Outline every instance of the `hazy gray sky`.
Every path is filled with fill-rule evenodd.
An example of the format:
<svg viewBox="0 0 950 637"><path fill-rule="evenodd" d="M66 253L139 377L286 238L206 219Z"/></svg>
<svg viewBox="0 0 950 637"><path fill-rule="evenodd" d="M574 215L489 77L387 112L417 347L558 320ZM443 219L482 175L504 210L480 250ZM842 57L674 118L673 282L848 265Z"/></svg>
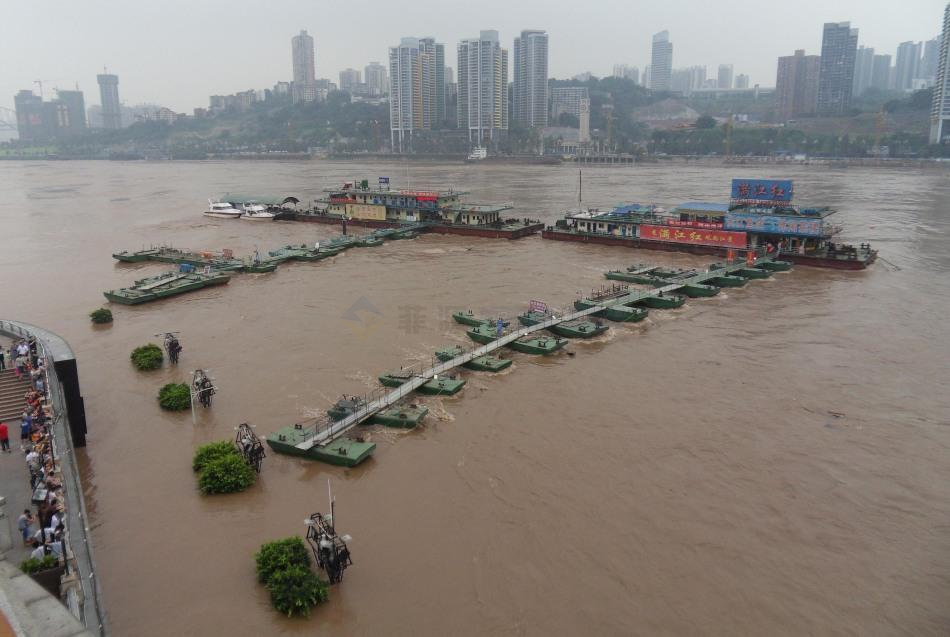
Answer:
<svg viewBox="0 0 950 637"><path fill-rule="evenodd" d="M641 2L618 0L474 0L467 2L412 0L397 2L353 0L7 0L0 5L0 106L11 108L16 90L34 88L33 80L42 79L47 98L55 87L72 88L77 84L85 93L87 105L100 103L95 76L105 66L120 76L120 97L125 104L159 103L187 113L197 106L207 106L207 96L265 87L291 77L290 38L304 28L315 38L317 76L337 80L337 73L348 66L360 69L371 60L386 63L387 48L404 36L432 36L447 45L447 65L456 67L455 43L484 29L496 29L508 50L522 28L544 28L550 35L550 75L561 79L586 70L600 76L610 74L614 63L649 64L651 34L668 28L674 45L674 67L705 64L713 75L719 63L734 63L735 73L749 73L753 84L775 85L776 56L790 54L799 47L819 54L823 22L849 21L860 30L859 43L893 55L900 41L930 39L940 32L945 1L796 0L780 3L763 0L669 0Z"/></svg>

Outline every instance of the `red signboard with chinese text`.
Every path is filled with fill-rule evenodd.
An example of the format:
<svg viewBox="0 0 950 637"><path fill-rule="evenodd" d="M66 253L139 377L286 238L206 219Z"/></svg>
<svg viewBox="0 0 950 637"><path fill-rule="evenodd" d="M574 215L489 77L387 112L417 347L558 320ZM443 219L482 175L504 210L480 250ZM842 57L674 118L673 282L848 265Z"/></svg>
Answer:
<svg viewBox="0 0 950 637"><path fill-rule="evenodd" d="M639 227L641 239L646 240L665 241L683 243L743 248L746 246L746 233L720 230L704 229L678 228L641 224Z"/></svg>
<svg viewBox="0 0 950 637"><path fill-rule="evenodd" d="M440 194L438 192L428 191L420 191L404 190L400 190L398 194L415 197L420 200L436 200Z"/></svg>

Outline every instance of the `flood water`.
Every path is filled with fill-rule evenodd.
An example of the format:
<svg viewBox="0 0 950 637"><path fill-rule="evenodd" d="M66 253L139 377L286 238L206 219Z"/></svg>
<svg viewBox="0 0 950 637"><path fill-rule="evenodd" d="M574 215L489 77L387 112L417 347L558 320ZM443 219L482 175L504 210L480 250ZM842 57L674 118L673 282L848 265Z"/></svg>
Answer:
<svg viewBox="0 0 950 637"><path fill-rule="evenodd" d="M448 314L460 308L515 316L533 298L566 309L578 293L602 284L602 271L639 262L702 267L707 258L530 239L514 241L431 235L348 252L320 263L286 264L270 275L234 275L229 285L139 307L113 306L115 325L95 329L86 315L104 302L101 292L168 269L161 264L119 265L109 254L161 243L196 249L232 248L236 254L329 238L338 228L308 223L254 223L201 217L208 196L229 191L288 194L308 199L345 180L390 176L397 187L407 180L405 165L310 162L293 163L0 162L1 316L40 324L64 336L76 351L89 426L89 446L79 453L108 622L113 635L945 635L950 633L950 369L950 220L950 181L945 171L661 165L592 168L584 172L584 204L726 199L731 177L793 177L799 201L837 207L846 240L871 240L884 258L863 273L801 268L669 311L652 310L644 324L612 326L606 336L545 359L514 353L511 371L497 375L463 371L468 384L455 398L420 398L432 410L422 426L409 432L370 428L376 456L353 470L269 453L257 485L241 495L202 497L189 465L196 445L233 436L238 423L251 422L262 435L325 410L338 396L372 390L381 372L427 360L438 346L468 341ZM327 478L332 480L340 530L352 536L353 568L309 620L288 620L275 613L254 574L253 555L262 542L304 532L303 519L327 508ZM469 201L514 201L517 214L552 222L577 199L575 167L410 164L411 186L470 190ZM198 367L210 369L220 389L212 409L197 415L162 413L156 402L158 388ZM150 373L134 372L127 358L131 349L170 329L181 332L182 365ZM340 317L363 296L385 315L375 332L358 336Z"/></svg>

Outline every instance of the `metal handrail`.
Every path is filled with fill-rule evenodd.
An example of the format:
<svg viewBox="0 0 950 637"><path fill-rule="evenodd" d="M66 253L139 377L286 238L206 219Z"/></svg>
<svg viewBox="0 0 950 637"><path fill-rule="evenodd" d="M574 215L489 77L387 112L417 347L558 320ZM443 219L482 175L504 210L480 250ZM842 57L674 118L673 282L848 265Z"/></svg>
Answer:
<svg viewBox="0 0 950 637"><path fill-rule="evenodd" d="M78 524L67 524L67 535L77 531L80 535L89 561L90 571L85 578L76 564L76 559L73 555L73 566L80 588L81 599L78 603L79 618L88 629L101 634L105 634L105 629L98 582L95 578L92 545L89 536L78 472L74 462L63 463L59 446L60 442L56 432L56 424L66 417L66 409L60 383L48 348L44 340L15 322L0 319L0 331L26 338L35 337L37 346L37 356L44 358L45 380L45 390L48 402L52 405L52 416L50 426L51 453L54 467L60 458L58 469L62 477L62 488L67 500L74 498L73 504L77 504L73 513ZM92 599L94 618L84 611L84 600ZM68 432L64 428L67 454L73 447L68 440ZM64 560L69 570L69 563L64 549ZM71 493L70 486L76 486L76 494ZM68 478L65 469L67 465L71 474ZM67 517L73 507L71 506L66 511ZM76 544L70 539L69 544Z"/></svg>

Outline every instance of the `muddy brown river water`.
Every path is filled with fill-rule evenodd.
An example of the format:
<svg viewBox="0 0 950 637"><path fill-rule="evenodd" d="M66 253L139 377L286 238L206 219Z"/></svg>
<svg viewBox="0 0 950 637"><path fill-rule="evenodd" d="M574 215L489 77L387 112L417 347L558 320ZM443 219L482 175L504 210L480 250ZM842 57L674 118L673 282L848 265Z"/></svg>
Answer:
<svg viewBox="0 0 950 637"><path fill-rule="evenodd" d="M438 346L468 340L448 314L459 307L514 316L533 298L566 308L577 294L601 283L603 270L639 262L700 267L703 257L527 239L515 242L435 235L350 251L325 262L284 265L271 275L234 275L229 285L139 307L114 307L115 325L96 330L86 315L104 302L101 292L165 270L167 265L116 265L109 254L158 242L199 249L233 248L237 254L326 238L339 230L315 224L212 220L200 216L208 196L231 190L312 196L346 179L389 175L399 187L406 179L405 165L310 162L294 163L0 162L0 317L30 321L61 333L76 350L89 424L89 446L79 454L109 626L113 635L943 635L950 633L950 332L950 181L945 171L661 165L585 169L585 202L724 200L732 177L793 177L798 200L838 207L845 240L872 240L884 259L862 273L801 268L670 311L653 311L642 325L613 325L607 336L546 359L514 354L512 370L495 376L463 371L469 385L455 398L421 398L433 411L416 431L367 430L378 446L374 459L352 470L270 454L257 485L238 496L201 497L189 464L196 445L233 436L237 423L252 422L262 435L323 410L342 393L364 393L387 369L426 360ZM326 506L326 479L333 479L340 529L350 535L355 564L309 620L288 620L275 613L254 575L253 554L262 542L304 532L303 519ZM470 201L515 201L517 215L553 221L576 200L576 168L411 164L412 186L471 190ZM210 368L220 389L213 408L197 418L159 411L156 389L197 367ZM147 374L132 371L127 353L167 329L182 332L181 366ZM339 317L363 295L385 316L375 331L361 339Z"/></svg>

